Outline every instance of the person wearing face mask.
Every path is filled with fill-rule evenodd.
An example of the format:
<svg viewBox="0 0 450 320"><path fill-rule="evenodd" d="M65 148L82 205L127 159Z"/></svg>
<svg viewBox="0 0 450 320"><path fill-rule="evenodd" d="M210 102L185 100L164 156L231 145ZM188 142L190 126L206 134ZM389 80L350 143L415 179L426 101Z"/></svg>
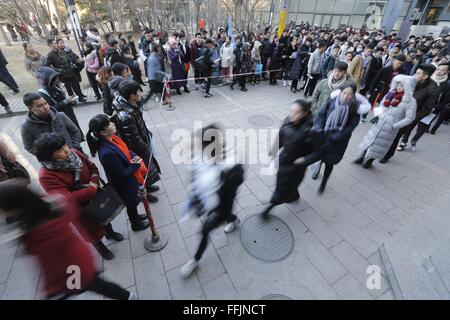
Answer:
<svg viewBox="0 0 450 320"><path fill-rule="evenodd" d="M307 167L294 165L294 161L300 157L304 156L312 151L313 147L311 143L312 139L308 134L313 125L313 116L311 110L311 103L304 100L297 100L293 102L290 115L284 120L279 132L277 139L273 145L269 155L274 159L277 155L279 150L281 150L279 157L279 167L277 175L277 179L276 188L270 201L270 204L261 214L264 219L269 218L269 212L276 206L285 203L290 203L300 199L300 195L298 189L304 177Z"/></svg>
<svg viewBox="0 0 450 320"><path fill-rule="evenodd" d="M411 77L403 75L398 75L393 80L391 86L391 90L384 98L381 103L379 108L382 108L383 112L379 118L379 120L366 135L359 147L362 151L360 157L353 162L356 164L362 164L365 169L372 167L373 160L382 158L386 153L393 142L399 130L409 125L414 120L417 106L413 93L415 82Z"/></svg>
<svg viewBox="0 0 450 320"><path fill-rule="evenodd" d="M431 77L436 69L433 65L429 65L425 64L420 66L417 70L415 75L412 78L417 82L414 93L417 104L417 108L414 121L404 128L400 129L395 139L386 155L379 161L382 163L388 162L394 155L396 150L403 151L406 149L409 137L412 131L423 118L430 114L438 98L439 89L438 86Z"/></svg>
<svg viewBox="0 0 450 320"><path fill-rule="evenodd" d="M366 85L367 73L368 67L372 59L373 46L368 46L363 49L361 44L357 49L357 53L353 59L351 64L350 64L348 72L353 78L357 86L358 90L362 87L364 88Z"/></svg>
<svg viewBox="0 0 450 320"><path fill-rule="evenodd" d="M335 165L341 161L344 155L353 132L359 123L360 119L360 115L370 111L370 104L365 97L357 93L355 84L348 84L341 90L337 90L332 93L328 101L321 109L315 119L311 134L315 135L317 140L321 142L319 148L308 154L295 160L294 164L305 167L313 163L320 161L325 164L325 171L318 193L322 195L326 188L327 182Z"/></svg>

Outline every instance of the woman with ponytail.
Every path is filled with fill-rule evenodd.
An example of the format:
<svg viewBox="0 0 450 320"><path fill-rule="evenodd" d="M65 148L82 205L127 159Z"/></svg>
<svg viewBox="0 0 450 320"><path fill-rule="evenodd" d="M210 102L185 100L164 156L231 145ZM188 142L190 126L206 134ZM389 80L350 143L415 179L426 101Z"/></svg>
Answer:
<svg viewBox="0 0 450 320"><path fill-rule="evenodd" d="M138 215L137 207L140 202L138 191L139 185L142 185L148 170L142 160L131 151L130 151L126 145L116 134L117 131L114 123L109 120L108 116L102 114L96 116L89 121L89 130L87 134L87 141L92 157L98 153L100 161L103 167L108 180L122 199L126 207L132 230L137 231L142 230L148 227L148 222L143 221L147 219L145 214Z"/></svg>

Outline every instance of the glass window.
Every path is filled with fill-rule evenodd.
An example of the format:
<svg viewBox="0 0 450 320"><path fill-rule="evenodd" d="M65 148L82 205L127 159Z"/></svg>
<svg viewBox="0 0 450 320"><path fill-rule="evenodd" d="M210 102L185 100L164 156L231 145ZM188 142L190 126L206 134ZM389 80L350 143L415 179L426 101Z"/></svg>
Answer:
<svg viewBox="0 0 450 320"><path fill-rule="evenodd" d="M351 14L355 1L356 0L338 0L336 1L335 12L333 13L338 14Z"/></svg>
<svg viewBox="0 0 450 320"><path fill-rule="evenodd" d="M299 24L303 21L304 23L309 22L311 24L312 24L314 16L313 14L299 14L298 16L297 23Z"/></svg>
<svg viewBox="0 0 450 320"><path fill-rule="evenodd" d="M333 13L334 8L335 4L335 0L319 0L321 1L317 1L317 7L316 12L319 13Z"/></svg>
<svg viewBox="0 0 450 320"><path fill-rule="evenodd" d="M350 25L351 25L356 28L361 28L363 25L367 17L358 15L353 15L350 20Z"/></svg>
<svg viewBox="0 0 450 320"><path fill-rule="evenodd" d="M315 7L316 3L316 0L302 0L301 2L300 0L300 5L298 9L301 12L314 12Z"/></svg>

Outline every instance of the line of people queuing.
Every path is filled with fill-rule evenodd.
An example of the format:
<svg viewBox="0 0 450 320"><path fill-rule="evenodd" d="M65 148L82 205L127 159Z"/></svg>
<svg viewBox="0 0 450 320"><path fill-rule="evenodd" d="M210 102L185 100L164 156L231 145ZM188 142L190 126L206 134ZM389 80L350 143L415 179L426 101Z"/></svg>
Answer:
<svg viewBox="0 0 450 320"><path fill-rule="evenodd" d="M86 243L91 243L103 258L111 260L115 256L102 242L103 235L118 242L124 239L122 234L115 232L111 224L103 226L90 220L80 212L95 197L100 186L99 170L82 149L81 143L86 139L91 156L98 156L108 179L124 202L132 231L147 229L146 216L138 213L138 187L146 182L149 203L155 203L159 200L152 194L160 189L155 184L160 178L161 171L155 156L152 134L146 125L142 115L144 99L140 82L133 80L132 68L117 57L116 39L112 38L102 67L96 75L103 93L109 92L104 105L104 113L91 118L88 130L82 130L73 111L74 98L61 89L62 73L52 68L43 66L35 70L36 76L42 83L39 92L26 93L23 100L30 111L21 128L22 141L26 150L36 157L42 166L39 175L39 183L48 194L63 194L65 200L43 199L15 182L1 186L0 207L19 223L26 233L23 239L30 252L38 256L47 278L46 291L48 297L65 296L91 290L118 299L134 298L130 292L97 277L91 254ZM329 33L311 30L301 30L306 34L289 43L293 53L288 56L276 36L272 43L277 57L289 57L292 70L288 72L269 57L266 61L267 71L281 69L282 73L268 72L268 78L274 85L279 77L300 81L305 76L305 92L312 93L312 101L296 100L279 133L278 142L271 150L271 157L280 157L276 188L268 206L261 214L264 219L270 219L269 213L274 206L299 200L298 187L304 178L308 166L313 165L313 179L317 179L324 164L325 170L318 192L323 194L333 169L343 158L354 130L374 106L373 126L360 144L361 156L354 162L370 169L375 158L385 163L393 156L396 150L403 151L414 128L419 126L413 141L413 147L435 119L439 119L431 132L441 124L450 105L448 73L450 64L446 61L443 47L437 56L427 58L407 72L404 67L407 62L405 54L400 52L397 39L393 36L393 47L384 60L380 45L387 43L379 33L358 43L354 53L337 38L343 35L336 32L334 40ZM202 240L195 255L180 271L187 278L197 267L206 247L208 234L225 221L225 233L232 232L239 224L239 220L232 212L232 203L243 180L243 167L238 165L220 167L217 153L204 158L193 170L187 208L199 215L209 215L202 229ZM139 50L150 54L145 61L148 78L161 84L161 77L168 78L160 62L166 51L146 30ZM216 42L201 34L191 42L191 48L205 44L210 66L225 59L232 69L233 55L228 51L233 40L222 33ZM69 263L78 263L88 270L82 290L68 290L65 286L67 275L61 267ZM168 40L167 56L176 62L174 66L184 68L179 76L186 80L187 67L179 45L187 46L182 33L180 43L173 37ZM199 154L212 150L204 137L208 130L221 130L216 125L195 133L195 138L201 140ZM213 71L198 66L206 59L192 55L194 71L203 77ZM66 261L53 253L59 251L60 240L67 241L71 249ZM250 57L255 47L262 51L256 40L254 45L244 42L241 49ZM220 39L224 41L221 47L222 55L215 60L212 53ZM308 55L299 49L294 50L296 45L312 46L315 41L318 49L310 48ZM48 41L55 55L61 55L64 51L58 44ZM204 181L209 181L208 196L201 192ZM380 70L371 70L377 59L382 61ZM368 83L371 78L362 77L366 72L371 71L375 82ZM321 74L323 63L318 63L322 58L327 61L325 72ZM79 230L78 234L66 226L70 222ZM204 84L207 97L210 88L209 78ZM190 91L182 81L178 90ZM226 76L232 73L225 65L222 71ZM359 36L345 32L355 42ZM150 81L151 90L162 89ZM298 71L296 80L291 78L294 68ZM9 153L5 158L14 163L14 159ZM290 31L285 31L285 39L290 39ZM330 46L324 44L328 34ZM53 238L43 237L50 231ZM29 204L38 209L30 210ZM30 199L24 205L23 198ZM348 50L344 54L342 46ZM237 36L234 41L239 45Z"/></svg>

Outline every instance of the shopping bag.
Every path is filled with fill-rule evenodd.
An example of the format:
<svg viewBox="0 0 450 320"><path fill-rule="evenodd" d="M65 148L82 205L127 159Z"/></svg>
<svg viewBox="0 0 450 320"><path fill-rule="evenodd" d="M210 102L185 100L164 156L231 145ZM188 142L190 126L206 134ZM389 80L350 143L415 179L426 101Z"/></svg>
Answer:
<svg viewBox="0 0 450 320"><path fill-rule="evenodd" d="M258 75L262 75L263 68L263 64L256 64L255 67L255 74Z"/></svg>

